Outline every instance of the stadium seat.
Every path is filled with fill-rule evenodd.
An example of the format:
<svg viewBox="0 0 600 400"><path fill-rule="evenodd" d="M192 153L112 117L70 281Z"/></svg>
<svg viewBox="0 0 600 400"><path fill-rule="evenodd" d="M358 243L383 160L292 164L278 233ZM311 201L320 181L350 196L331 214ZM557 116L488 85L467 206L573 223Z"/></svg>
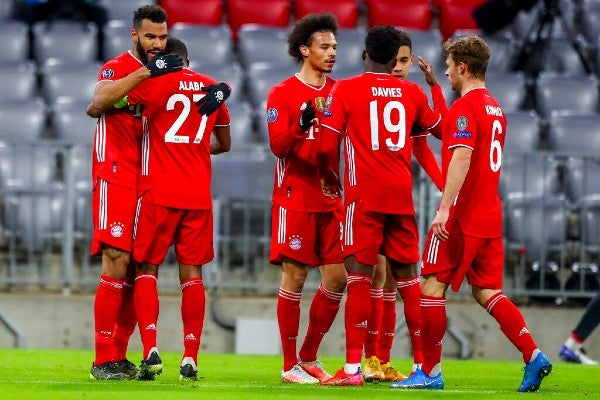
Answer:
<svg viewBox="0 0 600 400"><path fill-rule="evenodd" d="M417 66L413 66L409 72L406 79L417 84L421 87L427 96L429 101L430 106L433 107L433 101L431 97L431 92L430 87L427 83L421 70ZM438 82L442 88L442 92L446 101L447 106L449 107L459 95L454 91L452 89L447 79L441 78L438 73Z"/></svg>
<svg viewBox="0 0 600 400"><path fill-rule="evenodd" d="M103 29L104 35L102 54L102 60L107 61L117 56L126 51L132 49L133 45L131 37L131 31L132 27L131 22L120 20L110 20Z"/></svg>
<svg viewBox="0 0 600 400"><path fill-rule="evenodd" d="M432 29L425 31L409 29L403 30L408 34L411 40L413 54L415 55L415 61L417 56L421 56L428 60L428 61L435 69L441 73L445 70L445 59L443 54L442 39L440 31L436 29Z"/></svg>
<svg viewBox="0 0 600 400"><path fill-rule="evenodd" d="M0 62L7 62L20 63L28 60L30 47L29 36L29 29L27 24L23 22L15 20L10 20L4 21L0 20L0 29L3 33L3 38L0 42Z"/></svg>
<svg viewBox="0 0 600 400"><path fill-rule="evenodd" d="M593 44L597 42L600 35L600 2L595 0L585 0L581 2L581 31L588 42Z"/></svg>
<svg viewBox="0 0 600 400"><path fill-rule="evenodd" d="M51 114L50 119L54 134L54 138L64 141L71 144L92 146L94 134L96 127L97 119L89 117L85 112L86 108L90 100L63 98L53 104L50 112Z"/></svg>
<svg viewBox="0 0 600 400"><path fill-rule="evenodd" d="M197 61L202 61L202 66L207 65L221 65L233 62L234 58L230 28L226 25L211 26L209 25L196 25L188 23L178 23L172 25L169 31L170 35L181 40L186 44L188 51L188 57Z"/></svg>
<svg viewBox="0 0 600 400"><path fill-rule="evenodd" d="M465 29L479 29L472 15L475 8L485 2L485 0L442 0L439 9L439 26L444 41L451 37L456 30Z"/></svg>
<svg viewBox="0 0 600 400"><path fill-rule="evenodd" d="M356 0L332 0L328 1L316 0L292 0L295 7L295 16L297 20L311 13L329 12L336 16L340 28L353 28L357 26L359 12Z"/></svg>
<svg viewBox="0 0 600 400"><path fill-rule="evenodd" d="M568 111L580 113L594 113L598 112L599 99L598 84L598 79L592 75L571 75L548 72L541 72L537 79L535 90L536 108L540 115L545 117L549 117L552 111Z"/></svg>
<svg viewBox="0 0 600 400"><path fill-rule="evenodd" d="M95 24L61 20L50 22L43 21L35 23L32 28L33 38L33 53L36 61L41 67L48 58L59 58L67 59L70 63L85 62L91 62L97 60L98 54L98 29Z"/></svg>
<svg viewBox="0 0 600 400"><path fill-rule="evenodd" d="M340 29L336 37L337 46L336 57L336 62L334 67L334 71L338 68L353 67L358 66L363 67L364 63L362 59L362 53L365 47L364 42L366 35L366 30L361 27L350 29Z"/></svg>
<svg viewBox="0 0 600 400"><path fill-rule="evenodd" d="M160 0L159 3L167 12L168 18L168 25L171 26L176 23L185 23L203 25L220 25L223 20L223 4L221 0Z"/></svg>
<svg viewBox="0 0 600 400"><path fill-rule="evenodd" d="M101 3L105 8L107 12L109 21L114 20L126 21L131 28L133 18L133 14L138 8L142 6L157 3L153 0L101 0Z"/></svg>
<svg viewBox="0 0 600 400"><path fill-rule="evenodd" d="M51 59L42 67L41 76L42 81L41 86L42 95L50 106L60 97L70 97L78 99L85 99L89 101L92 98L97 79L98 72L101 66L98 62L70 62L66 60L61 60Z"/></svg>
<svg viewBox="0 0 600 400"><path fill-rule="evenodd" d="M525 75L521 71L509 72L498 72L488 71L486 74L486 87L499 103L504 112L513 112L522 109L525 105L527 97L527 89Z"/></svg>
<svg viewBox="0 0 600 400"><path fill-rule="evenodd" d="M561 190L560 178L560 174L559 170L561 163L557 160L544 154L512 153L506 152L503 156L499 188L500 193L503 200L549 197L558 196Z"/></svg>
<svg viewBox="0 0 600 400"><path fill-rule="evenodd" d="M574 204L578 205L584 201L600 198L600 179L597 178L600 176L600 160L594 157L571 156L567 158L564 164L565 168L564 174L565 192L570 201Z"/></svg>
<svg viewBox="0 0 600 400"><path fill-rule="evenodd" d="M267 26L284 28L288 27L290 20L290 4L289 0L261 0L260 7L255 0L226 0L227 20L232 32L232 38L236 43L238 39L238 30L245 24L258 24Z"/></svg>
<svg viewBox="0 0 600 400"><path fill-rule="evenodd" d="M36 65L31 61L13 62L3 60L0 64L0 89L0 99L15 99L20 100L31 99L35 96L37 87Z"/></svg>
<svg viewBox="0 0 600 400"><path fill-rule="evenodd" d="M292 66L280 66L278 67L260 63L254 63L248 68L246 77L247 81L248 97L250 102L255 109L258 109L264 101L266 101L268 93L274 85L293 75L297 72L297 68Z"/></svg>
<svg viewBox="0 0 600 400"><path fill-rule="evenodd" d="M232 148L241 149L251 146L256 145L258 142L257 138L254 132L254 112L251 106L246 102L228 104L228 110L232 116L230 130L231 134Z"/></svg>
<svg viewBox="0 0 600 400"><path fill-rule="evenodd" d="M503 151L509 157L512 155L518 155L537 152L541 151L542 133L542 121L538 114L533 110L523 111L505 111L505 115L507 122L507 129Z"/></svg>
<svg viewBox="0 0 600 400"><path fill-rule="evenodd" d="M288 29L279 27L268 27L263 25L249 24L245 24L238 32L238 47L241 64L246 68L249 68L253 64L258 62L276 66L286 65L289 66L296 65L296 61L288 54L288 42L287 44Z"/></svg>
<svg viewBox="0 0 600 400"><path fill-rule="evenodd" d="M47 112L46 105L42 99L38 98L32 98L28 99L4 99L0 100L0 119L2 122L2 126L0 130L0 140L9 143L33 143L43 138L45 131Z"/></svg>
<svg viewBox="0 0 600 400"><path fill-rule="evenodd" d="M581 244L587 260L596 259L600 253L600 194L587 199L582 203L580 212L581 226Z"/></svg>
<svg viewBox="0 0 600 400"><path fill-rule="evenodd" d="M430 0L371 0L368 6L368 24L370 27L378 25L392 25L403 29L424 30L429 30L431 26L431 22L432 18Z"/></svg>
<svg viewBox="0 0 600 400"><path fill-rule="evenodd" d="M555 38L550 41L547 49L544 54L540 55L542 64L542 70L575 74L585 74L585 68L579 54L569 39ZM589 53L589 49L583 48L581 49L585 54Z"/></svg>
<svg viewBox="0 0 600 400"><path fill-rule="evenodd" d="M548 151L559 154L574 155L586 155L597 156L600 148L600 114L587 114L560 112L555 112L550 115L548 122L548 134L547 132Z"/></svg>
<svg viewBox="0 0 600 400"><path fill-rule="evenodd" d="M236 63L232 63L221 65L202 65L202 62L197 62L191 59L190 64L190 68L198 72L209 76L218 81L224 81L228 83L232 89L231 94L227 101L227 104L231 104L241 102L244 97L244 74L240 65Z"/></svg>

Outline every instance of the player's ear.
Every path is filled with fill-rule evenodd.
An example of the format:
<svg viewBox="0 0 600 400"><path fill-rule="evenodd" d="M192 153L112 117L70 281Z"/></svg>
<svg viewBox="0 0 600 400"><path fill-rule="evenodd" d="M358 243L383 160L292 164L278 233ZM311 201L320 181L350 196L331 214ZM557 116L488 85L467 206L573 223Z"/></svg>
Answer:
<svg viewBox="0 0 600 400"><path fill-rule="evenodd" d="M308 47L304 45L302 45L299 47L301 55L308 58L309 52Z"/></svg>
<svg viewBox="0 0 600 400"><path fill-rule="evenodd" d="M362 60L365 61L367 56L367 54L366 50L363 50L362 55Z"/></svg>

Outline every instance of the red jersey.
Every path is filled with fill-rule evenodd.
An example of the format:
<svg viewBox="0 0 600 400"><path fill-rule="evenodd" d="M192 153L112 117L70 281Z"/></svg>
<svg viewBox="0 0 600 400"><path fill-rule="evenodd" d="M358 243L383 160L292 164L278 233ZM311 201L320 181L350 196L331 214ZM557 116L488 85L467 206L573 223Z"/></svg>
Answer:
<svg viewBox="0 0 600 400"><path fill-rule="evenodd" d="M224 105L209 116L199 114L195 103L206 94L200 90L204 86L217 83L214 79L187 69L146 80L128 95L128 101L143 104L144 130L142 145L142 172L140 182L140 191L151 190L155 204L180 209L212 209L210 186L211 175L210 138L214 126L227 126L230 122L228 110Z"/></svg>
<svg viewBox="0 0 600 400"><path fill-rule="evenodd" d="M334 85L328 102L330 106L321 125L344 136L346 169L344 179L345 200L347 204L360 199L364 211L394 214L415 214L412 197L411 142L409 138L413 124L417 124L423 132L437 127L441 118L440 114L429 107L427 97L421 88L414 83L396 78L386 73L367 73L339 81Z"/></svg>
<svg viewBox="0 0 600 400"><path fill-rule="evenodd" d="M295 75L270 88L267 100L267 118L271 150L278 158L275 169L273 201L286 209L303 212L325 212L337 209L340 204L340 199L329 199L323 195L318 170L318 157L326 157L331 165L339 166L339 146L324 147L320 122L323 118L326 99L335 81L327 76L323 86L315 87L305 83ZM299 124L301 113L310 98L316 111L316 116L312 127L305 132L301 131Z"/></svg>
<svg viewBox="0 0 600 400"><path fill-rule="evenodd" d="M135 188L140 166L140 141L142 133L141 115L137 106L131 105L119 109L114 108L106 112L99 117L94 137L92 172L93 181L99 178L110 182L130 188ZM112 81L120 79L139 69L143 64L129 51L114 58L103 65L98 74L97 81Z"/></svg>
<svg viewBox="0 0 600 400"><path fill-rule="evenodd" d="M444 118L442 145L442 175L445 183L449 163L452 156L452 149L458 146L464 146L473 150L470 167L451 214L459 223L463 232L468 235L485 238L502 237L502 207L498 188L506 130L506 119L504 113L497 102L485 88L471 90L454 102Z"/></svg>

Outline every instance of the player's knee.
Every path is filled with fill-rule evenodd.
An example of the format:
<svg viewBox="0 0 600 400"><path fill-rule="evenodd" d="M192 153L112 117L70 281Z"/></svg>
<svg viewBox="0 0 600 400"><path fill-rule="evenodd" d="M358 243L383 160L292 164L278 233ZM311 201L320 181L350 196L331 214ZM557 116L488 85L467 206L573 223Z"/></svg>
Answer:
<svg viewBox="0 0 600 400"><path fill-rule="evenodd" d="M119 279L125 279L130 259L130 253L113 247L106 246L102 252L102 274Z"/></svg>

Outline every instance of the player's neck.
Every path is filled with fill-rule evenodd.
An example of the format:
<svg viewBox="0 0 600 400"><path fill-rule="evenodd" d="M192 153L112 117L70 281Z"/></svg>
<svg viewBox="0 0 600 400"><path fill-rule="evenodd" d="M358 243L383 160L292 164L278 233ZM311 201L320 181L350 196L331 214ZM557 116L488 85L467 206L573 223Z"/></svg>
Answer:
<svg viewBox="0 0 600 400"><path fill-rule="evenodd" d="M464 81L461 87L461 96L465 95L468 92L474 89L483 88L485 87L485 83L483 80L477 79L469 79Z"/></svg>
<svg viewBox="0 0 600 400"><path fill-rule="evenodd" d="M305 83L312 86L318 87L322 86L325 82L326 78L324 72L316 70L305 65L298 74L299 79Z"/></svg>

